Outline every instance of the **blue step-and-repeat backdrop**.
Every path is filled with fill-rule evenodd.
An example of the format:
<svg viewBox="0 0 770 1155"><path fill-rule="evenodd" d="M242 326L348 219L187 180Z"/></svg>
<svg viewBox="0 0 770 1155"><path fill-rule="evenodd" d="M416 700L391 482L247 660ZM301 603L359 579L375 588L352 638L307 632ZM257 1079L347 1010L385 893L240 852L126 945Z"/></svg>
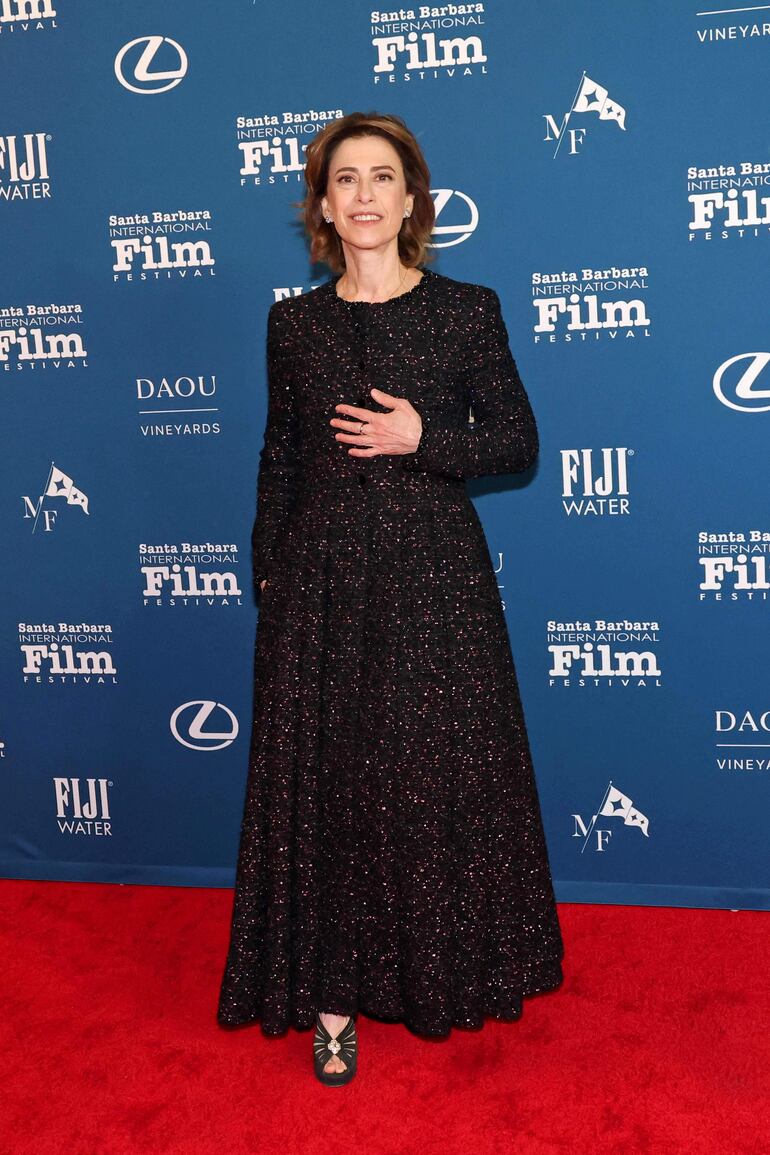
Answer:
<svg viewBox="0 0 770 1155"><path fill-rule="evenodd" d="M514 353L540 425L542 456L530 477L469 482L498 574L529 728L557 895L560 900L764 909L769 908L770 688L764 666L770 640L770 514L766 470L770 408L770 134L770 4L705 12L692 0L514 0L376 9L358 0L222 0L0 0L0 381L3 391L3 542L0 871L4 877L223 886L232 884L247 768L257 610L251 584L250 537L266 408L265 317L274 299L314 290L330 273L310 266L294 203L303 197L303 150L328 120L356 110L399 113L417 135L432 171L435 270L499 291Z"/></svg>

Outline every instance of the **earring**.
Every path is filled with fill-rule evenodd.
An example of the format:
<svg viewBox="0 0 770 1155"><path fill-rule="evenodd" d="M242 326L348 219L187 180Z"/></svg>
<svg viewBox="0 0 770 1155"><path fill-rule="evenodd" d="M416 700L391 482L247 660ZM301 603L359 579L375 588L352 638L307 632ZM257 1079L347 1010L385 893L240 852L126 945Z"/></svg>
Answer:
<svg viewBox="0 0 770 1155"><path fill-rule="evenodd" d="M329 216L324 216L324 221L325 219L326 223L331 223L333 218Z"/></svg>
<svg viewBox="0 0 770 1155"><path fill-rule="evenodd" d="M410 211L405 211L403 215L404 215L404 218L406 218L410 217L411 214Z"/></svg>

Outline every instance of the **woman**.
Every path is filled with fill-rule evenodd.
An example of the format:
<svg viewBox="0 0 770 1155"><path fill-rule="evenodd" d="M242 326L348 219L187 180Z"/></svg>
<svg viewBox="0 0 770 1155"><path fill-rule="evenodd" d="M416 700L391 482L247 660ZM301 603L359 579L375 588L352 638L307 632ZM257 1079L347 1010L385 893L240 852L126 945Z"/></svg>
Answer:
<svg viewBox="0 0 770 1155"><path fill-rule="evenodd" d="M465 478L522 471L539 451L536 425L510 351L497 293L423 268L434 215L429 173L416 139L398 116L354 113L329 124L308 146L303 211L313 259L326 261L336 275L314 291L273 304L268 315L269 400L253 536L254 581L260 608L255 657L255 708L229 947L217 1018L226 1027L258 1021L268 1036L315 1025L315 1072L327 1085L346 1083L357 1071L357 1013L403 1023L419 1034L445 1037L453 1027L480 1028L487 1015L514 1021L522 1014L522 997L559 986L563 948L521 702L496 579L482 527L464 486Z"/></svg>

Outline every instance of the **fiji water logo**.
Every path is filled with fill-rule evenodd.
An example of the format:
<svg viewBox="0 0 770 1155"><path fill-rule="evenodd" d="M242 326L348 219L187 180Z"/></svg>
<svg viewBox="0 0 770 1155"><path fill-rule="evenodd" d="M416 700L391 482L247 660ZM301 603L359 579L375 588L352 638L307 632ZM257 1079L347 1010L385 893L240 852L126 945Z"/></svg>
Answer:
<svg viewBox="0 0 770 1155"><path fill-rule="evenodd" d="M39 132L25 134L20 137L16 135L0 135L0 202L6 201L50 199L51 193L47 148L52 138L50 134Z"/></svg>
<svg viewBox="0 0 770 1155"><path fill-rule="evenodd" d="M61 834L80 836L112 836L109 792L113 785L112 780L102 778L54 777L53 781L55 797L57 823Z"/></svg>
<svg viewBox="0 0 770 1155"><path fill-rule="evenodd" d="M561 450L562 506L567 516L585 517L626 515L630 514L628 467L629 458L634 455L634 450L626 447L594 449L589 448Z"/></svg>

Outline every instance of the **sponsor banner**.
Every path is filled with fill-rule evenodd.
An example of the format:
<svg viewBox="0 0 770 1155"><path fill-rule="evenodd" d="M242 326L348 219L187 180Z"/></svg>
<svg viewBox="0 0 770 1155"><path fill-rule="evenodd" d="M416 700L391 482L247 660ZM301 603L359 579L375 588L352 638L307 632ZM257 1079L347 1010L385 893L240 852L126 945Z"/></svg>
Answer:
<svg viewBox="0 0 770 1155"><path fill-rule="evenodd" d="M21 305L0 305L0 371L12 372L57 370L88 367L88 353L84 310L82 304L38 303Z"/></svg>
<svg viewBox="0 0 770 1155"><path fill-rule="evenodd" d="M18 622L17 630L21 680L24 685L65 687L75 685L94 687L115 687L118 683L118 661L115 634L112 624L96 624L85 622L73 624L65 621L32 623Z"/></svg>
<svg viewBox="0 0 770 1155"><path fill-rule="evenodd" d="M237 543L174 542L158 544L139 544L139 563L142 585L142 605L178 607L205 606L242 606L243 586L249 591L251 587L251 575L243 574Z"/></svg>
<svg viewBox="0 0 770 1155"><path fill-rule="evenodd" d="M108 220L108 234L112 260L112 280L117 283L145 284L166 280L195 280L215 276L215 248L213 214L209 209L141 212L127 215L111 214Z"/></svg>
<svg viewBox="0 0 770 1155"><path fill-rule="evenodd" d="M547 686L554 688L628 689L659 688L664 684L660 663L661 629L658 621L616 620L600 619L563 621L555 620L547 621L546 636L549 665Z"/></svg>
<svg viewBox="0 0 770 1155"><path fill-rule="evenodd" d="M770 589L770 568L767 563L770 552L770 530L750 529L743 531L732 530L716 532L702 531L698 532L699 601L767 603Z"/></svg>
<svg viewBox="0 0 770 1155"><path fill-rule="evenodd" d="M649 338L653 331L646 301L650 275L646 266L612 266L605 269L584 268L551 272L534 272L531 277L533 316L533 339L535 344L577 343L633 340L638 337Z"/></svg>

